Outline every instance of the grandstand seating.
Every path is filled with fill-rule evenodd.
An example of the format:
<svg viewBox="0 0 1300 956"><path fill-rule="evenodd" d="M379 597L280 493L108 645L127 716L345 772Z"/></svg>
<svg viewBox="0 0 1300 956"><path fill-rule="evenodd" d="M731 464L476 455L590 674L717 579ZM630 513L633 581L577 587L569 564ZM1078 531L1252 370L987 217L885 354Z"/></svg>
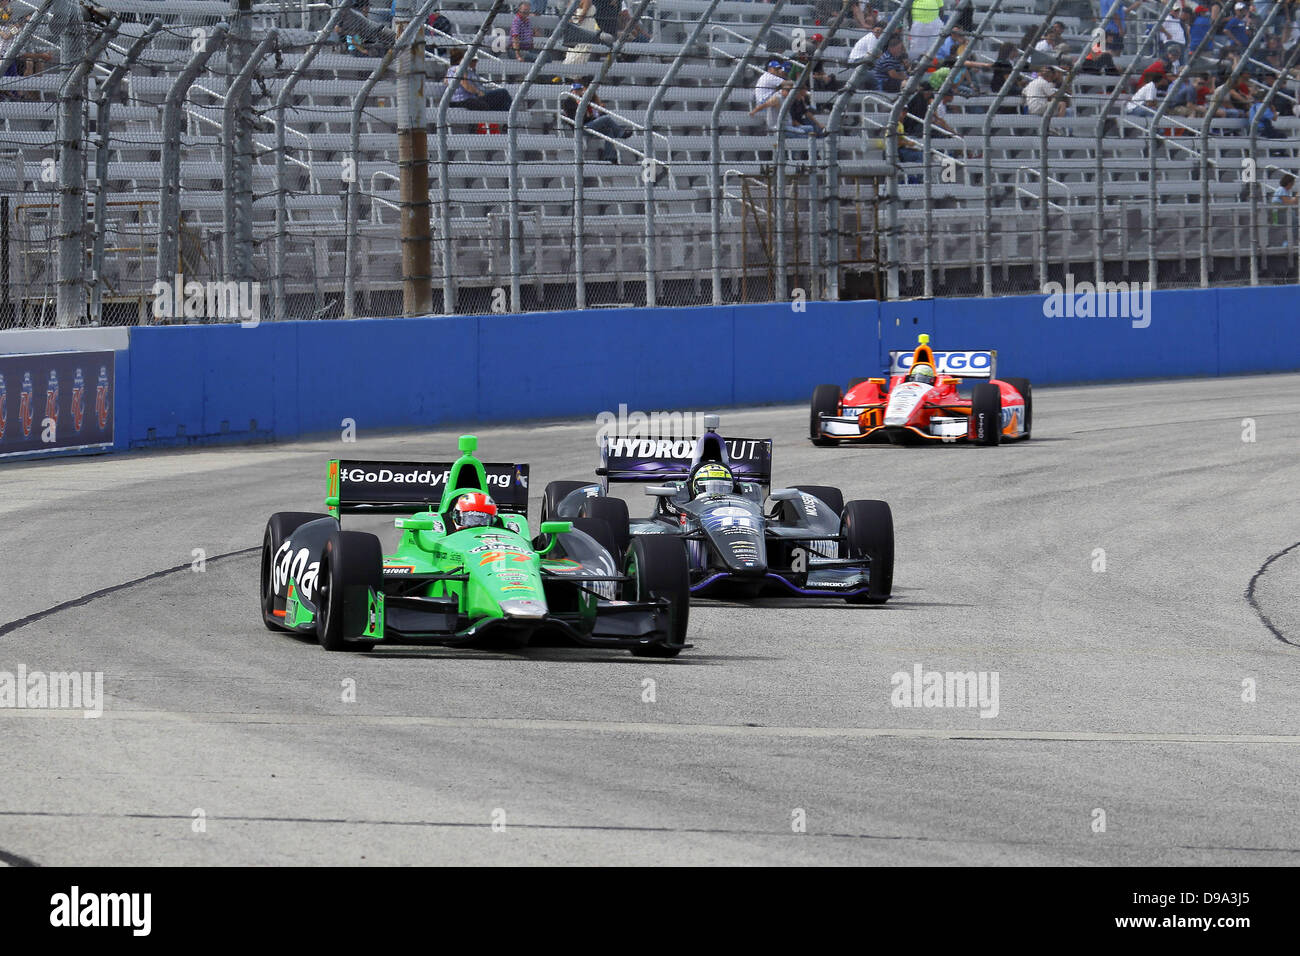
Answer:
<svg viewBox="0 0 1300 956"><path fill-rule="evenodd" d="M1054 266L1092 262L1098 158L1104 180L1104 258L1118 271L1142 277L1152 235L1159 259L1180 275L1197 254L1200 228L1200 119L1168 118L1155 142L1158 222L1147 222L1149 143L1143 121L1098 116L1113 78L1079 76L1072 89L1072 115L1052 122L1047 140L1049 232L1040 234L1040 117L1021 115L1018 96L1009 97L983 138L991 94L956 99L947 117L957 136L935 134L929 163L887 167L882 137L892 101L888 94L853 94L838 142L841 249L854 268L887 225L881 208L897 195L897 263L904 291L917 289L928 234L940 292L973 290L987 240L1004 289L1031 284L1044 240ZM161 103L190 52L191 30L209 28L225 15L226 3L118 0L107 7L134 14L94 75L97 83L156 10L175 28L160 34L129 74L112 109L107 180L95 183L96 114L91 110L87 151L90 188L108 193L106 281L112 299L142 295L152 283L161 190ZM345 55L332 44L297 84L285 116L288 168L286 281L298 314L337 314L345 256L345 173L353 96L379 60ZM655 187L659 269L686 302L708 295L711 115L718 92L770 8L766 3L723 0L654 118L656 158L669 163L669 177ZM784 231L789 264L808 273L809 233L825 233L809 200L825 208L826 164L810 165L810 141L790 139L781 155L772 133L748 113L754 65L724 106L719 127L726 180L724 268L733 297L743 276L759 296L772 267L771 172L785 162L792 191ZM599 52L586 65L551 63L527 95L518 130L524 283L536 291L533 303L563 302L574 275L574 136L557 109L570 77L599 70ZM507 115L452 108L448 114L448 182L456 284L461 293L509 286ZM0 81L0 192L19 186L12 279L30 295L48 295L56 187L42 178L42 161L54 157L59 72ZM584 144L585 273L603 301L622 301L644 268L645 189L638 134L620 144L621 164L601 162L591 141ZM395 89L391 74L377 85L362 115L358 177L361 199L358 287L371 308L401 287ZM186 268L218 270L225 196L220 129L227 59L216 52L186 100L181 205L192 252ZM267 4L254 14L254 31L280 29L282 50L255 81L254 264L259 280L272 278L276 204L274 98L324 18ZM658 82L706 7L706 0L654 0L643 20L653 41L629 45L598 91L607 109L639 125ZM1241 174L1249 143L1242 120L1217 120L1208 141L1212 255L1233 270L1250 248L1250 207ZM443 272L436 130L446 38L429 43L427 85L435 288ZM1007 0L977 51L983 59L1041 19L1032 0ZM1287 115L1276 123L1287 138L1260 142L1261 181L1299 170L1297 119ZM785 53L796 30L819 32L810 4L786 4L760 50ZM483 50L479 74L515 93L529 65ZM1273 208L1259 205L1259 236L1265 255L1284 255L1294 239ZM465 39L478 27L485 0L448 0L441 9ZM1096 21L1088 5L1070 4L1066 38L1080 51ZM825 52L831 69L846 78L843 62L860 32L848 25ZM538 45L558 24L553 13L534 18ZM957 161L956 182L938 174L948 157ZM1150 19L1159 5L1148 2L1136 17ZM991 222L985 216L986 190L996 212ZM977 23L992 0L976 0ZM920 179L932 176L928 206ZM1107 123L1098 156L1097 123Z"/></svg>

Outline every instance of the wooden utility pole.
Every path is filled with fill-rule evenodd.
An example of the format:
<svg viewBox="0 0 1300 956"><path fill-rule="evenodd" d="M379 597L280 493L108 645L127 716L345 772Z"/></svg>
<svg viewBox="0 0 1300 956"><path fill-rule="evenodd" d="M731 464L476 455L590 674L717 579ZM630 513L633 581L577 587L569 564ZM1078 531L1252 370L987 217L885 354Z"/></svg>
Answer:
<svg viewBox="0 0 1300 956"><path fill-rule="evenodd" d="M425 115L425 46L422 28L412 45L397 56L398 74L397 102L398 110L398 145L401 213L400 224L403 289L403 314L408 316L429 314L432 310L432 281L428 149ZM398 37L414 15L414 0L397 0L393 28Z"/></svg>

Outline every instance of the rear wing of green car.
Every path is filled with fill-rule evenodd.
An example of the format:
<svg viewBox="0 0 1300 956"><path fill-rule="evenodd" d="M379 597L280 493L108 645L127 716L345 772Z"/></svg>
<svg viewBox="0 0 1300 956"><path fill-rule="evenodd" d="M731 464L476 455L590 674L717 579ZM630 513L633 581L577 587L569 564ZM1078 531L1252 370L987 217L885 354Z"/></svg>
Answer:
<svg viewBox="0 0 1300 956"><path fill-rule="evenodd" d="M408 514L425 508L438 511L457 462L408 462L334 459L329 462L326 508L336 517L342 514ZM527 516L529 465L513 463L482 463L481 481L475 468L459 468L455 479L459 490L481 490L490 495L500 511Z"/></svg>

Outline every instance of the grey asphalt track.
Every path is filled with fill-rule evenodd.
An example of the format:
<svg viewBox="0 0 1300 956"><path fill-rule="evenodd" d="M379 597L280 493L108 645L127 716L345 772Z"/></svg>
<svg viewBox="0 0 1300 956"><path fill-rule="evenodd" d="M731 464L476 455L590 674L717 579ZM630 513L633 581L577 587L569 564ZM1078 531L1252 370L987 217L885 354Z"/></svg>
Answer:
<svg viewBox="0 0 1300 956"><path fill-rule="evenodd" d="M0 467L0 671L103 671L106 710L98 720L67 711L0 709L0 864L626 864L1294 864L1300 862L1300 429L1300 375L1206 380L1037 390L1034 441L998 448L812 448L805 405L723 411L723 433L775 439L775 483L840 484L847 498L884 498L894 507L898 546L895 599L881 608L777 598L754 606L698 603L692 611L691 650L674 661L646 661L621 653L550 647L513 653L401 647L343 656L264 629L257 616L257 554L265 519L274 510L319 510L328 457L451 458L456 431L379 436L359 422L358 443L317 442L19 464ZM477 429L485 458L530 461L535 501L547 480L589 476L597 426L590 420ZM893 676L923 670L997 673L998 709L892 707ZM48 615L39 612L102 589L105 593ZM119 586L179 566L140 585Z"/></svg>

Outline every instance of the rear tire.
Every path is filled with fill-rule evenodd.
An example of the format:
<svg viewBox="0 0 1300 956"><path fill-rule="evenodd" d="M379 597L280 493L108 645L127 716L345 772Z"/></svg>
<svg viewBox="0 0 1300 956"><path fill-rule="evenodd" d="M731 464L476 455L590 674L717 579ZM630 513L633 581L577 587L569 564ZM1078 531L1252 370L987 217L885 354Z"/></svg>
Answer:
<svg viewBox="0 0 1300 956"><path fill-rule="evenodd" d="M580 510L579 516L583 518L603 520L609 527L615 546L611 552L615 560L616 566L620 566L624 560L631 540L629 515L626 502L620 498L602 496L587 499Z"/></svg>
<svg viewBox="0 0 1300 956"><path fill-rule="evenodd" d="M540 521L561 520L568 520L559 513L561 503L567 495L592 483L576 481L553 481L546 484L541 509Z"/></svg>
<svg viewBox="0 0 1300 956"><path fill-rule="evenodd" d="M809 438L815 446L828 446L837 443L832 439L828 439L822 436L820 422L823 415L835 416L839 414L841 409L840 403L841 395L839 387L835 385L823 384L815 387L811 401Z"/></svg>
<svg viewBox="0 0 1300 956"><path fill-rule="evenodd" d="M281 546L292 534L298 528L307 523L330 516L326 514L312 513L283 512L272 514L265 528L261 562L260 601L263 625L269 630L282 632L288 630L273 614L274 593L271 584L271 562Z"/></svg>
<svg viewBox="0 0 1300 956"><path fill-rule="evenodd" d="M796 485L795 490L811 495L819 499L824 503L837 515L842 514L844 507L843 495L840 489L830 486L804 485Z"/></svg>
<svg viewBox="0 0 1300 956"><path fill-rule="evenodd" d="M352 640L365 629L368 606L368 588L378 590L382 584L383 555L379 540L375 535L361 532L338 531L326 542L319 569L317 601L318 609L316 625L318 643L327 651L368 650L375 644L370 639Z"/></svg>
<svg viewBox="0 0 1300 956"><path fill-rule="evenodd" d="M1000 443L1002 402L1001 392L997 385L989 383L982 383L974 386L972 393L969 439L977 445L995 446Z"/></svg>
<svg viewBox="0 0 1300 956"><path fill-rule="evenodd" d="M871 562L868 593L847 597L846 601L853 604L886 602L891 595L894 560L894 536L892 512L887 502L876 500L854 500L846 505L842 515L841 533L845 538L845 547L849 558L869 557Z"/></svg>
<svg viewBox="0 0 1300 956"><path fill-rule="evenodd" d="M625 570L634 579L626 584L628 600L639 601L666 599L669 604L669 624L665 643L659 642L634 646L629 650L636 657L675 658L684 647L689 618L690 592L688 563L683 545L674 535L648 535L635 537L629 548Z"/></svg>
<svg viewBox="0 0 1300 956"><path fill-rule="evenodd" d="M1031 436L1032 420L1032 386L1027 378L1007 378L1003 379L1020 393L1024 399L1025 408L1024 415L1024 433L1023 438L1027 439Z"/></svg>

